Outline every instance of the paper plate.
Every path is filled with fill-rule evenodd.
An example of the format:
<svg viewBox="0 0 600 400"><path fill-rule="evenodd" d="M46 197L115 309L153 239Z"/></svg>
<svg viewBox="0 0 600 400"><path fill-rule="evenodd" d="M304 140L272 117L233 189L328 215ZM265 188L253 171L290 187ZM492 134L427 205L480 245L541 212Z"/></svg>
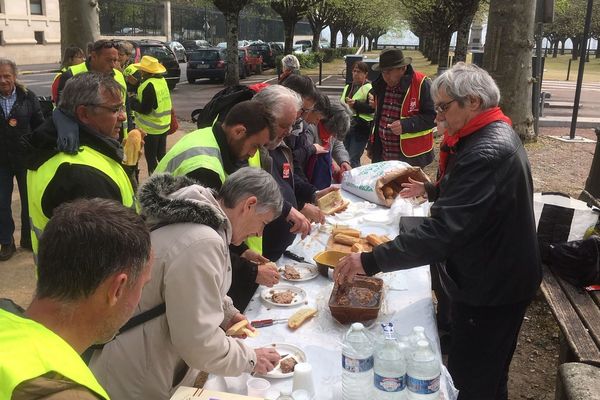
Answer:
<svg viewBox="0 0 600 400"><path fill-rule="evenodd" d="M307 361L306 354L297 346L285 343L273 343L262 347L268 348L269 347L273 347L277 350L280 355L285 356L285 358L292 357L299 363ZM274 369L267 373L268 374L261 375L268 378L273 378L277 379L282 378L288 378L293 376L293 372L286 373L282 373L281 369L279 364L277 364Z"/></svg>
<svg viewBox="0 0 600 400"><path fill-rule="evenodd" d="M318 270L316 266L308 263L298 262L289 262L278 268L281 278L288 281L297 282L305 281L313 279L318 275ZM284 273L286 264L294 267L298 271L300 275L300 279L292 279L285 277Z"/></svg>
<svg viewBox="0 0 600 400"><path fill-rule="evenodd" d="M267 303L274 306L285 307L292 307L297 306L303 304L306 300L307 296L306 292L302 289L295 286L289 285L277 285L271 288L265 288L261 293L261 298ZM277 303L272 300L273 293L288 291L292 292L294 296L292 302L288 304Z"/></svg>

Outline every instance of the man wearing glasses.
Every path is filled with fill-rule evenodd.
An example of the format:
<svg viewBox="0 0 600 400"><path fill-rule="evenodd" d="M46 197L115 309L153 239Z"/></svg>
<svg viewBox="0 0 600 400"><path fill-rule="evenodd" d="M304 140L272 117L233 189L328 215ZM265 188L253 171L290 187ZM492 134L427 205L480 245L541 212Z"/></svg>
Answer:
<svg viewBox="0 0 600 400"><path fill-rule="evenodd" d="M412 58L403 56L403 51L396 49L388 49L381 52L379 64L373 64L373 70L381 71L381 75L373 81L373 88L369 103L375 109L373 130L367 148L367 153L373 162L392 160L398 160L406 162L414 166L424 167L434 160L433 144L434 146L433 133L435 114L433 103L430 93L431 82L427 76L413 69L411 65Z"/></svg>
<svg viewBox="0 0 600 400"><path fill-rule="evenodd" d="M55 208L61 204L79 198L102 198L113 199L128 207L135 207L134 192L129 178L121 166L123 153L118 140L121 125L126 117L120 85L109 75L91 72L76 75L68 81L58 107L64 114L73 115L78 125L78 133L80 144L79 151L73 155L56 150L57 127L52 119L47 120L31 134L25 137L28 173L27 180L34 255L36 255L39 237Z"/></svg>

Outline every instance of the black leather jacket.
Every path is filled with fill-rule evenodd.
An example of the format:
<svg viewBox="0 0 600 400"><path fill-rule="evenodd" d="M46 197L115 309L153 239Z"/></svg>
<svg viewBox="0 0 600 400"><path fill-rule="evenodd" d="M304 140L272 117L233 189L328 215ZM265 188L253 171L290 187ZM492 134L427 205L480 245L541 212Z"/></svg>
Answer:
<svg viewBox="0 0 600 400"><path fill-rule="evenodd" d="M449 156L446 174L440 183L431 210L431 215L413 230L399 235L392 242L376 247L372 253L363 253L361 260L366 271L371 275L379 271L388 271L409 268L425 264L440 263L441 281L452 300L474 306L493 306L511 304L532 299L541 281L540 259L536 235L533 205L533 185L527 156L518 136L506 123L495 122L460 140L456 153Z"/></svg>

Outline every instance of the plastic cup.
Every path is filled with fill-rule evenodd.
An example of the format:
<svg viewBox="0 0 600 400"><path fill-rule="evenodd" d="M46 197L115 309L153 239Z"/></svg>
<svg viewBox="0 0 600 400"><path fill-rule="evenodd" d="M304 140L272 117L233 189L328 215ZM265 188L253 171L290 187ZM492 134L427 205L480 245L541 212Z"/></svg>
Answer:
<svg viewBox="0 0 600 400"><path fill-rule="evenodd" d="M246 384L247 386L247 395L256 397L265 398L270 387L270 382L265 379L252 377L248 379Z"/></svg>
<svg viewBox="0 0 600 400"><path fill-rule="evenodd" d="M295 365L293 377L293 391L301 390L305 390L308 394L310 398L314 397L315 392L312 374L312 366L308 363L299 363Z"/></svg>

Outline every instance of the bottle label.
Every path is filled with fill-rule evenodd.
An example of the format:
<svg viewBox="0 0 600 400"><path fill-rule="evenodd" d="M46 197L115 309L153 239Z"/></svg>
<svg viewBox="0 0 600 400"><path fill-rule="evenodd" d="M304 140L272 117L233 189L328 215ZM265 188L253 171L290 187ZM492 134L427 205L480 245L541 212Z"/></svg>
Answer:
<svg viewBox="0 0 600 400"><path fill-rule="evenodd" d="M387 377L381 376L376 373L374 375L374 385L377 390L385 392L399 392L405 389L406 386L405 377L404 375L399 377Z"/></svg>
<svg viewBox="0 0 600 400"><path fill-rule="evenodd" d="M439 375L432 379L418 379L407 375L407 386L410 391L414 393L426 395L438 392L440 388L440 375Z"/></svg>
<svg viewBox="0 0 600 400"><path fill-rule="evenodd" d="M345 371L353 373L357 373L366 372L372 369L374 364L374 358L373 356L363 359L356 359L343 355L342 356L342 366Z"/></svg>

